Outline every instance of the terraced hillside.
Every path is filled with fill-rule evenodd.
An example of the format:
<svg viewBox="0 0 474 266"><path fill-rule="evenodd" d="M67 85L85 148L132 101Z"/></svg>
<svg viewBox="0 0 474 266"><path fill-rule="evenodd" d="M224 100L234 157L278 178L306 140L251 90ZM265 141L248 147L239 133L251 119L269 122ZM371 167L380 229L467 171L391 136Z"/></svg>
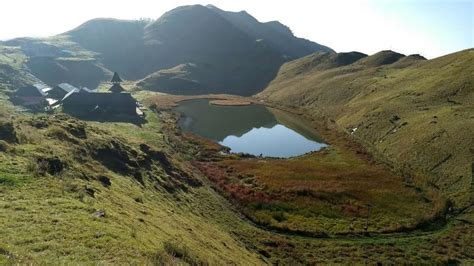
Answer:
<svg viewBox="0 0 474 266"><path fill-rule="evenodd" d="M355 55L354 53L333 55L325 54L318 54L305 57L286 64L281 68L278 75L265 90L257 95L258 98L291 106L303 106L306 111L315 117L324 116L346 130L363 143L383 160L388 162L405 175L406 179L427 184L442 192L455 203L455 208L462 210L472 205L473 196L473 182L472 165L474 161L474 139L471 134L474 130L474 50L470 49L427 61L419 55L406 56L390 51L384 51L368 57L360 56L360 60L348 60L339 64L337 58Z"/></svg>

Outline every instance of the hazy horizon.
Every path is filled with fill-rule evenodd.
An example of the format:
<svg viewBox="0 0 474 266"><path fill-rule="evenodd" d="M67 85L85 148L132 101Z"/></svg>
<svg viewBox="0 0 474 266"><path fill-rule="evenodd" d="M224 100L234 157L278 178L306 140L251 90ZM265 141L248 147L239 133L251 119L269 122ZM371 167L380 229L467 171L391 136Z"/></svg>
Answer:
<svg viewBox="0 0 474 266"><path fill-rule="evenodd" d="M166 12L178 6L194 4L211 4L227 11L240 11L244 10L261 22L277 20L286 25L298 36L330 47L338 52L357 51L370 54L383 50L392 50L406 54L420 54L428 58L436 57L473 47L474 0L446 1L430 1L426 0L406 1L307 1L295 0L290 3L281 1L270 4L247 0L240 1L222 0L211 0L204 2L184 0L174 1L166 0L156 3L143 0L136 0L132 2L107 0L96 2L91 0L71 1L66 5L50 0L40 1L19 0L2 4L7 11L0 19L0 23L10 27L0 29L0 41L21 37L48 37L70 30L91 19L102 17L122 19L158 18ZM25 10L25 5L30 7Z"/></svg>

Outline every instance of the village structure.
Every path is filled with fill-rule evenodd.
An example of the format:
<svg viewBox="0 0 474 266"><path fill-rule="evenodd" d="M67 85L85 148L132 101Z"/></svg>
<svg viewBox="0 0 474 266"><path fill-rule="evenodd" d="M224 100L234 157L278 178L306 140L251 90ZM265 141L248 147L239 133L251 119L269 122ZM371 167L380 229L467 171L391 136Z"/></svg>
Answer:
<svg viewBox="0 0 474 266"><path fill-rule="evenodd" d="M140 116L144 114L140 109L137 101L121 86L122 80L115 71L111 81L112 85L108 92L99 92L85 88L77 88L67 83L62 83L52 88L42 84L29 85L19 89L11 97L13 102L20 104L30 109L39 111L44 110L53 110L62 106L63 112L75 115L96 116L111 115Z"/></svg>

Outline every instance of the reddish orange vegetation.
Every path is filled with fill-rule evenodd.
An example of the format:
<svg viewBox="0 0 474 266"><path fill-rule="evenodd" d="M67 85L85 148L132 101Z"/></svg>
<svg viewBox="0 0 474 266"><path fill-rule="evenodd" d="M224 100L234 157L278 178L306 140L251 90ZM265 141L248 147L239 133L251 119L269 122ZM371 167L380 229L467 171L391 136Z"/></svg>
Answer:
<svg viewBox="0 0 474 266"><path fill-rule="evenodd" d="M335 147L331 147L323 151L291 159L239 158L235 156L225 156L217 157L211 162L198 161L194 164L212 181L221 192L237 202L248 217L258 223L283 230L313 234L326 233L352 233L363 232L367 214L367 204L371 204L371 217L369 231L376 232L389 232L413 228L437 215L444 208L444 202L430 191L414 188L404 183L402 178L394 174L385 166L368 162L366 156Z"/></svg>
<svg viewBox="0 0 474 266"><path fill-rule="evenodd" d="M282 190L286 192L310 190L315 191L322 191L330 193L352 192L377 190L386 188L403 190L404 186L400 177L396 176L382 167L374 165L370 165L356 158L349 158L346 156L340 159L341 155L332 150L299 158L286 160L236 160L226 161L222 163L231 167L237 172L246 175L251 175L256 176L261 184L266 186L269 190Z"/></svg>
<svg viewBox="0 0 474 266"><path fill-rule="evenodd" d="M185 140L199 146L199 152L194 164L215 184L215 188L235 202L246 216L255 222L279 230L317 235L322 234L344 234L365 232L366 220L369 204L371 212L368 232L390 232L415 228L436 217L445 211L446 203L438 194L427 188L416 188L416 184L408 183L400 176L396 174L385 165L375 163L370 154L363 149L361 145L341 131L335 124L312 120L309 124L320 129L321 136L331 145L327 149L304 156L288 159L242 158L235 155L221 155L222 147L217 144L194 135L185 134Z"/></svg>
<svg viewBox="0 0 474 266"><path fill-rule="evenodd" d="M232 170L223 168L217 164L213 163L195 162L195 165L202 171L206 174L211 181L224 191L231 197L240 201L243 203L258 202L268 202L273 199L276 199L276 195L272 195L270 192L260 191L254 189L247 185L240 183L233 183L229 180Z"/></svg>

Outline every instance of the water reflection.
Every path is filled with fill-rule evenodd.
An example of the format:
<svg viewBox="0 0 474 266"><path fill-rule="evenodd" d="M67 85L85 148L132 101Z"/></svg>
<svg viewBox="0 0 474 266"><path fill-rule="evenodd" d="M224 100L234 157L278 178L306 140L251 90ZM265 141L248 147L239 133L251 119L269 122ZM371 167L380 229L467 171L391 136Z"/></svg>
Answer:
<svg viewBox="0 0 474 266"><path fill-rule="evenodd" d="M321 139L316 132L298 117L283 111L273 109L258 105L240 106L216 106L209 104L209 100L194 100L182 102L175 110L182 114L179 124L183 131L189 131L204 137L210 139L230 148L232 152L275 157L290 157L300 155L311 151L315 151L327 146Z"/></svg>

